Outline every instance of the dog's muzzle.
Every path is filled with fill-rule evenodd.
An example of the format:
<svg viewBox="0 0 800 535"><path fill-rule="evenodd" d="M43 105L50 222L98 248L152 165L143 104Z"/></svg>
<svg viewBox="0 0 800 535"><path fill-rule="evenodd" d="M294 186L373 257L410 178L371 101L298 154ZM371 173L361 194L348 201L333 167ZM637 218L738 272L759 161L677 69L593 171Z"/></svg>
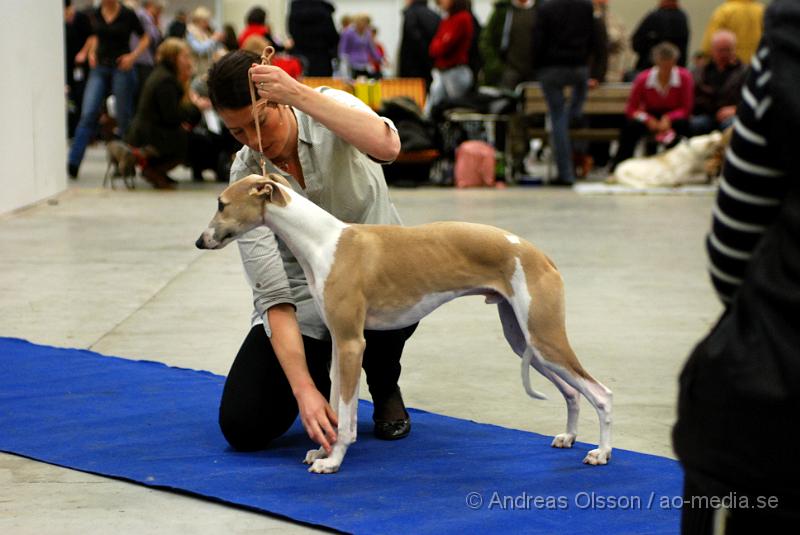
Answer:
<svg viewBox="0 0 800 535"><path fill-rule="evenodd" d="M206 244L204 238L204 234L201 234L199 238L196 240L195 245L198 249L207 249Z"/></svg>

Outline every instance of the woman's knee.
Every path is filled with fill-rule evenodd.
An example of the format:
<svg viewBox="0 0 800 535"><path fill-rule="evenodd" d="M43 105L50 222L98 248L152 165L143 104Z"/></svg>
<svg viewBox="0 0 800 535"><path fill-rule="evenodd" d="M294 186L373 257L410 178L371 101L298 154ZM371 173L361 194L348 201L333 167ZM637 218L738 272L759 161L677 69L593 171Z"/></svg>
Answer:
<svg viewBox="0 0 800 535"><path fill-rule="evenodd" d="M219 422L220 429L224 437L231 447L237 451L250 452L266 449L272 441L281 436L290 428L294 420L288 421L288 417L283 421L261 421L246 420L220 411Z"/></svg>

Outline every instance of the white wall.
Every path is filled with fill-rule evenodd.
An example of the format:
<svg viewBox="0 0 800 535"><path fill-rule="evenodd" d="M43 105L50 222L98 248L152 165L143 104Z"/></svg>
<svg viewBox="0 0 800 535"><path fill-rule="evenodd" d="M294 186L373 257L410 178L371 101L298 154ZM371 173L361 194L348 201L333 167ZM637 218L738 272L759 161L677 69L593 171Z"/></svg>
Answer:
<svg viewBox="0 0 800 535"><path fill-rule="evenodd" d="M0 10L3 14L3 30L0 35L0 133L0 214L31 204L66 190L66 119L64 85L63 4L61 0L32 1L0 0Z"/></svg>

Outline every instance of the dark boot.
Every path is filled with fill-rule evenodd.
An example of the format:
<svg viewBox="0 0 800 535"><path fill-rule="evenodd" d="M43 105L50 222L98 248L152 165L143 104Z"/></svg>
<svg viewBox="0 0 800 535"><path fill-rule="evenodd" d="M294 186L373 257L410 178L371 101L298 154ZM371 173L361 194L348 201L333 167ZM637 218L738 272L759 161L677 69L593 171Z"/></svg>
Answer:
<svg viewBox="0 0 800 535"><path fill-rule="evenodd" d="M160 163L146 165L142 170L142 176L156 189L171 190L175 190L175 181L167 176L167 171L171 169L176 165L172 162L162 162Z"/></svg>

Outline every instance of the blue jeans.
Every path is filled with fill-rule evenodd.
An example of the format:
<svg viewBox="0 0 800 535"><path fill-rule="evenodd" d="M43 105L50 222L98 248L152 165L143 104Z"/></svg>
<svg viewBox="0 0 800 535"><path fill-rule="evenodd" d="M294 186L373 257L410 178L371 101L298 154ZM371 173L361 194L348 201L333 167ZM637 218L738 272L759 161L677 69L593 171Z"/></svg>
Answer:
<svg viewBox="0 0 800 535"><path fill-rule="evenodd" d="M134 96L137 85L137 78L135 70L123 71L110 66L99 65L91 70L84 92L81 115L68 156L68 165L78 167L83 159L85 151L96 130L103 103L110 91L116 97L116 121L122 138L131 122L134 109Z"/></svg>
<svg viewBox="0 0 800 535"><path fill-rule="evenodd" d="M538 72L538 76L547 105L552 129L551 137L558 173L559 180L566 182L574 182L575 178L569 134L570 122L580 120L582 113L582 108L587 96L588 66L554 66L541 68ZM572 91L568 111L564 94L564 87L571 87Z"/></svg>
<svg viewBox="0 0 800 535"><path fill-rule="evenodd" d="M707 134L715 130L723 131L732 125L734 120L734 116L729 118L720 123L717 122L715 117L708 115L696 115L689 118L689 135L692 136Z"/></svg>
<svg viewBox="0 0 800 535"><path fill-rule="evenodd" d="M433 78L424 112L426 116L430 117L432 109L437 105L445 101L459 98L465 95L471 89L473 82L473 73L467 65L461 65L445 70L433 69L432 74Z"/></svg>

